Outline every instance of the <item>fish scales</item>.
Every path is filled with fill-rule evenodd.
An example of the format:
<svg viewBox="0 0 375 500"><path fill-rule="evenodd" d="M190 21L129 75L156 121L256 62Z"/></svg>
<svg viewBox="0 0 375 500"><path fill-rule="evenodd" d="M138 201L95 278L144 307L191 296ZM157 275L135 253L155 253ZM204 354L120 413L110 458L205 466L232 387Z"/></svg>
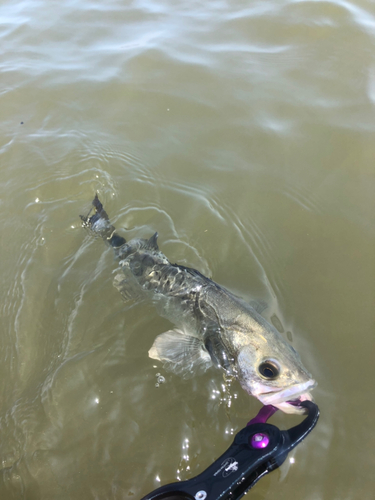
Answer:
<svg viewBox="0 0 375 500"><path fill-rule="evenodd" d="M133 239L128 242L117 234L96 194L93 204L96 212L91 216L81 216L84 225L99 235L113 248L124 273L115 277L115 286L126 300L148 297L152 301L160 314L174 323L174 328L157 336L149 352L150 357L161 361L167 369L185 377L204 372L212 366L220 368L229 374L236 376L244 389L265 404L271 404L288 413L299 413L303 411L297 403L311 398L310 391L316 384L303 365L297 352L263 316L255 302L250 304L194 269L170 262L166 256L159 250L156 233L149 239Z"/></svg>

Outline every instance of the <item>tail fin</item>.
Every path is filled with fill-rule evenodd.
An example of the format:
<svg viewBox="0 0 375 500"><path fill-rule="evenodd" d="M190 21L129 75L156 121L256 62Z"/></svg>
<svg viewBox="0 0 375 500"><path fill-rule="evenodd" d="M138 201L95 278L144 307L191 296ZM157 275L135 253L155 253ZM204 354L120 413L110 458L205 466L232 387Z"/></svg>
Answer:
<svg viewBox="0 0 375 500"><path fill-rule="evenodd" d="M102 204L99 199L97 193L96 194L92 204L95 209L95 213L90 218L91 209L87 216L80 216L82 221L82 226L89 228L98 234L113 247L117 248L121 246L126 243L126 240L115 232L115 227L110 224L108 215L104 209Z"/></svg>

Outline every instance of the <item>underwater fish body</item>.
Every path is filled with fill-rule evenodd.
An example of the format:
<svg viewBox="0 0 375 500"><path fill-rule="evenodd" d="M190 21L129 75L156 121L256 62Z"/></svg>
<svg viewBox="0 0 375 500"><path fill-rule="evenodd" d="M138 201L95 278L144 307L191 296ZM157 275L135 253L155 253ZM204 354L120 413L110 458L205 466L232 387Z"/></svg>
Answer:
<svg viewBox="0 0 375 500"><path fill-rule="evenodd" d="M125 299L151 298L160 315L171 321L176 328L157 336L149 352L150 357L161 361L168 370L186 377L205 371L213 365L236 377L245 391L256 397L264 404L271 404L287 413L303 413L297 402L311 399L310 391L316 384L303 365L298 354L273 326L266 321L255 304L249 304L196 270L170 262L157 246L157 232L149 239L133 239L127 242L116 232L96 194L93 204L96 213L90 217L81 217L83 224L99 235L113 248L122 268L122 273L116 276L114 283Z"/></svg>

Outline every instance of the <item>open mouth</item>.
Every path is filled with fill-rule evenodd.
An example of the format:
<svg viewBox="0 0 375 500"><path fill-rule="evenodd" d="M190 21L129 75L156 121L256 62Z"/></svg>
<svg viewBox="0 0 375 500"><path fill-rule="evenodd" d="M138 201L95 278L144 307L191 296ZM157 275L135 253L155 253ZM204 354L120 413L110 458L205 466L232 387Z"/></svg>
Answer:
<svg viewBox="0 0 375 500"><path fill-rule="evenodd" d="M298 405L303 401L308 400L312 401L312 397L309 391L313 389L316 385L316 383L313 379L308 381L279 391L264 393L256 397L265 405L271 405L278 408L286 413L303 413L305 410Z"/></svg>

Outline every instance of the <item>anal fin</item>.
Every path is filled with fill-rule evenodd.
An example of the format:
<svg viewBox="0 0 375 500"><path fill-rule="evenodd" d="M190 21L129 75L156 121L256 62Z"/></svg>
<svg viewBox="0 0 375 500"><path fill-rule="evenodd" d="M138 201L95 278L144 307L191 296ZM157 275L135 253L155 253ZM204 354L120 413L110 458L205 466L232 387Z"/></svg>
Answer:
<svg viewBox="0 0 375 500"><path fill-rule="evenodd" d="M186 379L198 374L204 373L212 364L211 357L205 349L202 340L196 337L188 335L180 330L171 330L159 335L158 335L148 353L150 358L159 360L163 362L166 369L179 375Z"/></svg>
<svg viewBox="0 0 375 500"><path fill-rule="evenodd" d="M145 298L145 293L137 282L130 276L125 276L124 273L119 273L114 277L113 281L113 285L120 293L125 303L126 302L132 301L139 302Z"/></svg>

